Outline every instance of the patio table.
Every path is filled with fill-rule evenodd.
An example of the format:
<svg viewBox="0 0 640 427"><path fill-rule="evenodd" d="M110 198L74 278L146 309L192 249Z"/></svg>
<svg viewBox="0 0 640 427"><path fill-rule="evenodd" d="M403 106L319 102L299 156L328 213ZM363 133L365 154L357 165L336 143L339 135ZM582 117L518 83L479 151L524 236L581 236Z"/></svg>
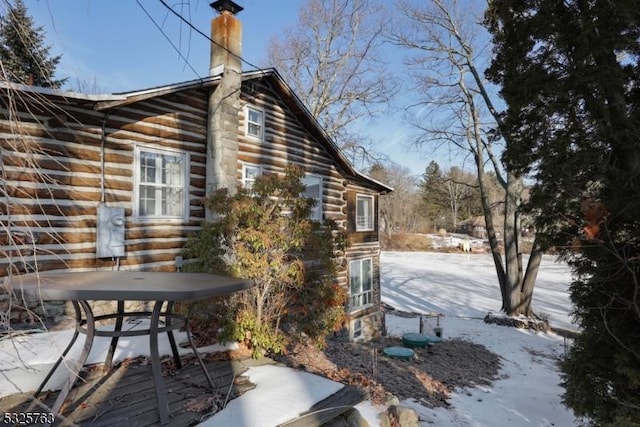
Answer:
<svg viewBox="0 0 640 427"><path fill-rule="evenodd" d="M173 332L184 325L189 343L212 389L214 385L193 342L187 316L182 316L173 311L175 302L194 301L210 297L229 294L253 287L252 281L205 273L128 272L124 271L91 271L87 272L45 272L13 277L10 284L13 291L37 296L43 300L68 300L72 302L75 312L76 327L72 339L34 394L35 400L70 351L80 334L86 336L80 357L75 363L68 363L63 366L70 368L69 376L52 408L57 416L87 359L96 336L112 337L105 361L105 369L110 370L119 337L149 335L151 364L160 421L162 425L169 423L169 411L158 349L158 334L166 331L177 368L182 368ZM94 316L88 300L114 301L118 304L115 313ZM150 317L150 328L142 330L122 330L124 317ZM154 302L152 311L125 312L125 301L137 301ZM115 318L115 326L113 330L96 329L96 322Z"/></svg>

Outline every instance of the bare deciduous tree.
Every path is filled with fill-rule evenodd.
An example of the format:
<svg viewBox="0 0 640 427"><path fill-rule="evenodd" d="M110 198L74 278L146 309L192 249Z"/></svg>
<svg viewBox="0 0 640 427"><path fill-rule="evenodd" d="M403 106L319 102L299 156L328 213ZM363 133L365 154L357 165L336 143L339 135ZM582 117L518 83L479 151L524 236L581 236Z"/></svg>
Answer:
<svg viewBox="0 0 640 427"><path fill-rule="evenodd" d="M420 197L416 187L417 178L411 172L408 168L395 164L390 164L384 165L380 163L376 163L370 170L369 175L373 178L383 182L392 187L395 191L380 196L379 207L379 211L383 226L383 231L388 238L392 232L413 232L417 230L423 221L419 211Z"/></svg>
<svg viewBox="0 0 640 427"><path fill-rule="evenodd" d="M39 271L40 257L60 256L49 252L47 248L37 243L42 239L60 243L60 238L53 227L45 222L34 221L35 214L43 209L41 203L47 204L47 199L54 199L53 189L59 183L50 177L39 165L44 161L55 161L55 154L42 147L39 137L31 135L33 128L40 125L44 116L63 117L65 113L36 92L24 92L13 89L14 83L4 82L0 85L0 119L7 130L0 139L0 283L9 286L0 293L9 293L0 302L0 331L12 332L11 318L22 317L22 312L32 321L41 322L40 317L32 310L37 305L44 306L43 301L31 301L24 298L14 298L11 292L12 276ZM17 179L25 170L32 174L33 189L23 187L24 183ZM38 195L36 189L46 189L48 196ZM6 69L0 61L0 76L5 76ZM25 111L24 105L29 105L31 109ZM65 169L65 165L60 165L60 169Z"/></svg>
<svg viewBox="0 0 640 427"><path fill-rule="evenodd" d="M106 93L107 91L98 81L97 77L95 75L91 78L75 77L75 81L74 90L81 93L88 94L97 94Z"/></svg>
<svg viewBox="0 0 640 427"><path fill-rule="evenodd" d="M310 111L339 146L353 157L366 151L364 139L353 131L351 127L358 120L372 117L383 109L393 95L396 87L381 60L380 49L383 42L384 23L379 5L370 0L310 0L301 8L297 25L284 31L282 35L271 40L267 54L269 63L276 67Z"/></svg>
<svg viewBox="0 0 640 427"><path fill-rule="evenodd" d="M509 315L523 314L533 316L531 300L542 253L538 244L534 242L527 269L523 270L520 231L520 203L524 187L522 178L510 171L508 165L500 161L498 150L509 144L509 135L501 133L502 126L500 114L495 105L495 97L483 74L489 59L488 36L481 25L480 4L476 2L478 15L474 17L472 4L465 3L462 9L455 0L430 0L426 4L402 0L398 0L398 8L402 13L402 18L390 36L394 43L407 49L411 53L407 63L415 83L415 92L425 96L413 106L427 112L428 117L421 115L411 122L420 132L419 143L444 143L470 154L475 164L488 237L502 295L502 309ZM505 190L504 205L503 253L500 247L495 216L490 204L486 170L487 166L492 167L499 182Z"/></svg>
<svg viewBox="0 0 640 427"><path fill-rule="evenodd" d="M0 297L0 331L11 333L13 326L11 320L28 318L44 327L42 320L34 309L38 306L44 306L43 301L26 298L14 298L12 290L12 276L20 274L38 272L44 259L63 258L40 242L47 241L57 244L63 243L50 217L43 220L39 219L45 210L45 205L51 205L59 183L43 168L42 163L55 163L60 170L69 173L68 168L57 159L55 150L46 147L42 140L53 138L46 129L45 120L72 120L63 109L51 102L37 90L23 90L22 84L38 85L56 89L68 79L54 80L54 75L60 56L52 57L44 44L44 34L42 28L36 26L22 1L4 1L0 3L1 31L0 44L0 120L3 131L0 137ZM59 218L64 219L64 213L60 209Z"/></svg>
<svg viewBox="0 0 640 427"><path fill-rule="evenodd" d="M464 205L469 203L474 196L474 187L476 184L475 176L457 167L452 167L446 174L442 183L442 188L448 200L450 210L452 230L456 230L460 216L460 211Z"/></svg>

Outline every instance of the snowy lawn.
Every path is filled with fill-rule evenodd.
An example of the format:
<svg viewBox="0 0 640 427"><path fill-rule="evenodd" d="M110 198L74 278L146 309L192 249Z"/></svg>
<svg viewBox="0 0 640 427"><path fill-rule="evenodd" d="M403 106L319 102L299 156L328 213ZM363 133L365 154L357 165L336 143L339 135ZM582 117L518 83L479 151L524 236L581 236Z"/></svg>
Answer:
<svg viewBox="0 0 640 427"><path fill-rule="evenodd" d="M383 252L381 259L382 293L382 301L400 310L419 313L441 313L448 316L482 318L489 312L500 312L501 298L492 257L487 254L456 254L413 252ZM548 316L551 324L557 327L574 329L569 314L571 305L567 291L571 278L569 267L563 263L556 263L553 257L544 255L535 287L533 306L537 314Z"/></svg>
<svg viewBox="0 0 640 427"><path fill-rule="evenodd" d="M440 313L445 315L441 321L444 338L456 337L484 345L502 358L501 378L490 386L458 391L451 399L451 409L428 409L409 401L402 402L417 409L424 425L451 426L505 426L571 426L578 423L571 411L562 405L560 379L556 361L565 351L563 338L554 334L535 333L501 326L485 324L482 319L489 311L498 312L500 308L500 293L491 255L389 252L382 253L382 300L399 310L423 313ZM574 329L569 314L571 306L567 291L572 276L567 265L555 262L553 257L544 256L534 295L534 311L548 315L552 326ZM417 330L418 320L387 315L387 325L390 335L400 335L408 330Z"/></svg>
<svg viewBox="0 0 640 427"><path fill-rule="evenodd" d="M384 252L381 258L382 301L400 310L421 313L441 313L444 338L458 337L483 345L502 357L502 366L498 379L489 386L457 391L450 400L451 408L429 409L409 400L402 403L417 409L423 426L489 427L514 426L573 426L577 420L560 402L562 390L555 360L564 353L564 339L554 334L541 334L486 324L481 320L488 311L498 312L500 305L500 296L490 255ZM338 390L341 384L303 372L280 366L250 367L247 374L256 387L230 402L227 407L200 425L206 426L270 427L296 417L299 413ZM0 342L0 397L19 391L33 390L58 356L53 349L61 350L71 337L71 331L37 334ZM567 265L555 263L551 257L544 258L534 296L534 308L539 313L548 315L553 326L572 328L569 316L570 304L566 290L571 278ZM148 341L144 336L120 340L117 359L148 354ZM390 334L399 336L406 332L418 331L418 319L400 317L388 312L387 325ZM357 407L373 427L379 425L379 413L385 409L364 403ZM103 338L97 338L89 362L96 363L103 359L109 342ZM160 342L161 352L170 354L168 343Z"/></svg>

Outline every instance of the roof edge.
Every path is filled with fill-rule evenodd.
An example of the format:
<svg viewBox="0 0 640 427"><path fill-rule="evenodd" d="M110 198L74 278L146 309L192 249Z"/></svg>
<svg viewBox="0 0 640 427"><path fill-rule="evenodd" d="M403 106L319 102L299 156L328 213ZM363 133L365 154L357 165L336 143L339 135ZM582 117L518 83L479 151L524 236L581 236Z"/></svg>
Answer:
<svg viewBox="0 0 640 427"><path fill-rule="evenodd" d="M86 101L93 101L95 102L121 100L126 98L119 94L92 94L48 88L37 86L32 86L6 81L0 81L0 89L6 89L24 92L28 92L51 96L57 96L65 98L71 98Z"/></svg>
<svg viewBox="0 0 640 427"><path fill-rule="evenodd" d="M367 181L377 187L381 192L386 193L394 191L394 189L358 171L344 154L335 142L317 120L311 113L303 102L286 82L275 68L269 68L256 70L251 72L243 73L243 78L247 79L260 77L271 76L276 79L281 86L294 101L300 110L313 125L322 136L328 144L333 155L336 156L336 160L354 177Z"/></svg>
<svg viewBox="0 0 640 427"><path fill-rule="evenodd" d="M4 81L0 81L0 89L6 89L85 101L95 102L94 110L101 111L137 102L167 94L199 87L205 87L215 85L221 78L220 74L201 78L139 90L109 94L90 94L26 85ZM292 99L296 106L299 114L303 114L319 135L325 140L331 153L339 164L354 178L364 180L384 193L393 191L394 189L358 171L346 157L338 146L307 108L299 97L286 82L275 68L247 70L242 73L242 81L247 80L270 77L276 81L282 90Z"/></svg>

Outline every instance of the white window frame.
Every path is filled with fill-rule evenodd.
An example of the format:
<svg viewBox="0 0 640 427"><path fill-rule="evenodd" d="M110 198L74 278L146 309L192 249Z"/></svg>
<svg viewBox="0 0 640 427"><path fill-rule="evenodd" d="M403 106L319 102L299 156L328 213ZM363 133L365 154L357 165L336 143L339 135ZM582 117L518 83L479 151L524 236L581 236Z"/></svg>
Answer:
<svg viewBox="0 0 640 427"><path fill-rule="evenodd" d="M369 257L350 261L349 264L349 308L351 312L366 308L373 305L374 301L373 300L373 258ZM368 261L369 267L369 288L365 289L365 283L363 283L365 269L364 264ZM357 271L360 282L355 284L355 289L353 284L354 275Z"/></svg>
<svg viewBox="0 0 640 427"><path fill-rule="evenodd" d="M257 171L257 176L263 175L263 170L262 166L255 164L247 163L242 163L242 187L250 191L256 179L247 179L247 172L252 169Z"/></svg>
<svg viewBox="0 0 640 427"><path fill-rule="evenodd" d="M355 210L356 214L355 222L356 220L356 231L373 231L375 226L375 205L374 207L375 200L373 195L356 194L356 206ZM366 199L370 200L370 210L368 213L362 214L359 209L359 199ZM360 219L363 218L363 221Z"/></svg>
<svg viewBox="0 0 640 427"><path fill-rule="evenodd" d="M258 108L254 106L247 105L245 108L245 135L253 139L260 140L260 141L264 140L265 120L265 114L263 109ZM260 116L260 121L254 121L250 120L250 116L251 112L257 112ZM259 135L250 132L250 125L255 125L259 127Z"/></svg>
<svg viewBox="0 0 640 427"><path fill-rule="evenodd" d="M358 318L353 320L351 326L352 324L351 331L351 339L354 341L358 341L363 340L364 336L364 323L362 318Z"/></svg>
<svg viewBox="0 0 640 427"><path fill-rule="evenodd" d="M134 220L139 221L156 221L160 220L177 221L187 221L189 214L189 155L186 151L153 148L145 146L136 146L134 152L134 166L133 171L134 179L133 210ZM141 163L142 153L149 153L164 156L180 157L183 164L182 177L182 182L178 185L165 184L156 182L152 183L143 183L141 175ZM162 188L179 188L182 192L182 196L180 201L182 204L182 215L165 215L159 214L149 215L147 214L143 215L140 209L141 186L144 184L154 186L157 192L161 192ZM161 209L162 203L162 198L157 199L157 208ZM161 168L156 168L156 177L159 177L162 172Z"/></svg>
<svg viewBox="0 0 640 427"><path fill-rule="evenodd" d="M311 212L310 217L311 220L322 222L323 218L323 192L324 188L323 182L323 178L321 175L311 174L306 174L302 179L302 184L308 185L306 181L311 179L316 180L319 186L319 194L316 196L318 197L303 193L304 197L309 197L315 199L316 203Z"/></svg>

